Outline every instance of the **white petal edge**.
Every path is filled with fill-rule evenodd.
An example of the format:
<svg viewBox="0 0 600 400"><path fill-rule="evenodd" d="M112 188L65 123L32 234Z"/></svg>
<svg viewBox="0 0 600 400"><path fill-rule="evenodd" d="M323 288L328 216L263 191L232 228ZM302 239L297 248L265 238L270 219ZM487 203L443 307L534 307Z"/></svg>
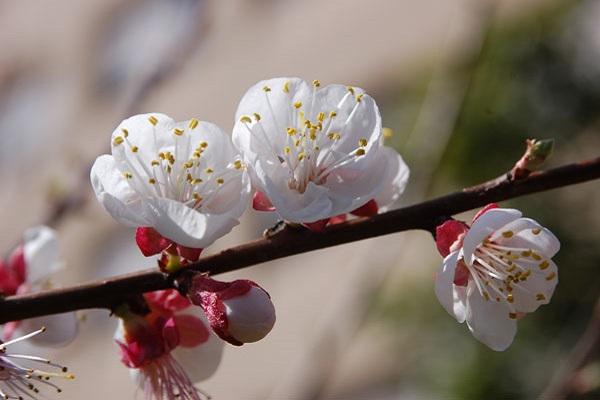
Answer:
<svg viewBox="0 0 600 400"><path fill-rule="evenodd" d="M409 169L400 154L396 152L393 148L384 145L381 150L388 161L388 170L383 189L375 198L375 200L379 207L379 212L386 212L399 198L404 192L407 185L410 174Z"/></svg>
<svg viewBox="0 0 600 400"><path fill-rule="evenodd" d="M501 231L495 232L490 238L496 241L503 246L528 249L535 251L548 258L553 257L560 249L560 242L552 232L542 226L535 220L528 218L519 218L502 228L503 231L512 231L513 235L509 238L503 237ZM532 231L540 232L535 235Z"/></svg>
<svg viewBox="0 0 600 400"><path fill-rule="evenodd" d="M469 329L475 338L486 345L494 351L504 351L512 344L517 330L517 324L515 319L510 319L508 315L510 310L504 305L493 301L487 301L483 298L474 284L470 281L469 289L466 321Z"/></svg>
<svg viewBox="0 0 600 400"><path fill-rule="evenodd" d="M59 256L59 245L56 231L46 226L39 226L27 230L24 235L24 241L23 248L27 274L27 282L31 285L36 285L47 279L54 273L60 269Z"/></svg>
<svg viewBox="0 0 600 400"><path fill-rule="evenodd" d="M95 193L98 200L106 211L115 219L124 225L132 227L147 226L147 221L142 217L141 208L141 199L137 193L132 189L124 179L117 167L114 158L110 155L101 155L94 163L91 170L90 175L91 182Z"/></svg>
<svg viewBox="0 0 600 400"><path fill-rule="evenodd" d="M464 323L466 316L466 311L464 302L464 298L461 298L460 293L456 291L453 283L454 279L455 271L459 255L459 251L455 251L444 258L441 270L436 274L435 281L435 293L440 303L448 313L456 319L460 323Z"/></svg>
<svg viewBox="0 0 600 400"><path fill-rule="evenodd" d="M226 214L203 214L177 201L165 198L148 198L143 201L144 207L143 213L148 226L152 226L163 236L181 245L194 248L205 248L230 231L235 226L239 224L238 220Z"/></svg>

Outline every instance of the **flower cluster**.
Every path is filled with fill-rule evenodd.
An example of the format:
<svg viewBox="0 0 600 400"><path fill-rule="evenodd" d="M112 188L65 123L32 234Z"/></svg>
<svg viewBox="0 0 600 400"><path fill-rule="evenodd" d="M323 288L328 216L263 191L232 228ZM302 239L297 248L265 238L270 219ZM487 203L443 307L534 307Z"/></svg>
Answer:
<svg viewBox="0 0 600 400"><path fill-rule="evenodd" d="M436 275L435 292L442 306L461 323L466 321L468 328L476 338L494 350L501 351L509 347L513 340L517 329L516 320L536 310L540 305L549 303L558 281L557 267L551 259L559 251L560 243L552 233L532 219L524 218L519 210L498 208L494 203L477 213L470 227L462 222L450 220L439 226L436 233L437 246L444 259L441 271Z"/></svg>
<svg viewBox="0 0 600 400"><path fill-rule="evenodd" d="M0 294L7 296L18 294L23 294L51 287L51 277L61 269L58 241L55 231L45 226L39 226L25 231L22 243L15 248L6 261L0 260ZM22 321L13 321L2 326L2 340L10 340L17 330L32 331L41 326L48 327L48 333L44 335L34 335L30 337L31 341L39 345L48 345L57 346L66 344L74 338L77 332L77 321L74 313L66 313L53 315Z"/></svg>

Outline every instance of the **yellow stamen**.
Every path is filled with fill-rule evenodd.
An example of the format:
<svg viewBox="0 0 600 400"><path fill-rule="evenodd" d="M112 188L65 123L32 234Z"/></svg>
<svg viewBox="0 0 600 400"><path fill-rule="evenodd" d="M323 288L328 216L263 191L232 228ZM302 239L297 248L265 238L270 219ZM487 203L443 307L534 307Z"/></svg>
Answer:
<svg viewBox="0 0 600 400"><path fill-rule="evenodd" d="M193 118L189 121L188 127L191 129L195 129L198 126L199 122L197 119Z"/></svg>
<svg viewBox="0 0 600 400"><path fill-rule="evenodd" d="M179 128L174 128L173 133L178 136L184 135L183 134L184 132L185 131Z"/></svg>
<svg viewBox="0 0 600 400"><path fill-rule="evenodd" d="M148 121L154 126L156 126L158 122L158 120L155 116L151 115L152 116L148 117Z"/></svg>
<svg viewBox="0 0 600 400"><path fill-rule="evenodd" d="M286 81L283 86L283 92L285 93L289 93L289 86L290 82L288 81Z"/></svg>

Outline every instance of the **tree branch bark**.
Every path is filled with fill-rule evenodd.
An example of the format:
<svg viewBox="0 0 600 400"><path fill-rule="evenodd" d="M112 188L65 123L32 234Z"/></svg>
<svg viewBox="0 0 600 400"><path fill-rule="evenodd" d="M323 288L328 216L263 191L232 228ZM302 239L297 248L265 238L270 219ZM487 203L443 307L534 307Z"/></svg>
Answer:
<svg viewBox="0 0 600 400"><path fill-rule="evenodd" d="M488 182L417 204L367 218L357 219L329 227L324 232L316 233L308 230L289 227L271 237L258 240L225 250L217 254L204 257L185 269L201 272L209 272L214 275L293 255L397 232L418 229L433 232L439 223L453 215L495 202L592 180L600 178L600 157L534 173L516 181L509 173ZM0 302L0 323L45 315L92 308L112 308L145 292L173 288L178 274L166 275L154 268L144 271L71 287L4 298Z"/></svg>

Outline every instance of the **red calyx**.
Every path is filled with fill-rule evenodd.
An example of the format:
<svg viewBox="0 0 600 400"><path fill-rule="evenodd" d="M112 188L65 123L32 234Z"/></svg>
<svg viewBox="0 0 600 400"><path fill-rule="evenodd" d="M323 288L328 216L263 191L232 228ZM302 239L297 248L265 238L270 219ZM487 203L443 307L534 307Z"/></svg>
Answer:
<svg viewBox="0 0 600 400"><path fill-rule="evenodd" d="M499 207L497 203L490 203L480 210L474 217L472 221L472 223L476 221L479 217L488 211L492 209L497 208Z"/></svg>
<svg viewBox="0 0 600 400"><path fill-rule="evenodd" d="M373 198L366 203L360 207L350 212L352 213L350 214L360 217L370 217L378 214L378 205L377 203Z"/></svg>
<svg viewBox="0 0 600 400"><path fill-rule="evenodd" d="M435 238L436 242L436 246L440 254L445 257L450 254L452 245L463 235L467 232L469 228L464 222L451 219L446 221L442 224L436 227L436 233Z"/></svg>
<svg viewBox="0 0 600 400"><path fill-rule="evenodd" d="M260 211L271 212L276 210L268 197L262 192L256 191L253 196L253 203L252 205L255 210Z"/></svg>
<svg viewBox="0 0 600 400"><path fill-rule="evenodd" d="M167 251L174 255L178 255L189 261L197 261L199 258L203 249L201 248L192 248L180 245L175 243L169 239L164 237L152 227L138 227L136 231L136 242L143 255L147 257L159 254L162 252Z"/></svg>

